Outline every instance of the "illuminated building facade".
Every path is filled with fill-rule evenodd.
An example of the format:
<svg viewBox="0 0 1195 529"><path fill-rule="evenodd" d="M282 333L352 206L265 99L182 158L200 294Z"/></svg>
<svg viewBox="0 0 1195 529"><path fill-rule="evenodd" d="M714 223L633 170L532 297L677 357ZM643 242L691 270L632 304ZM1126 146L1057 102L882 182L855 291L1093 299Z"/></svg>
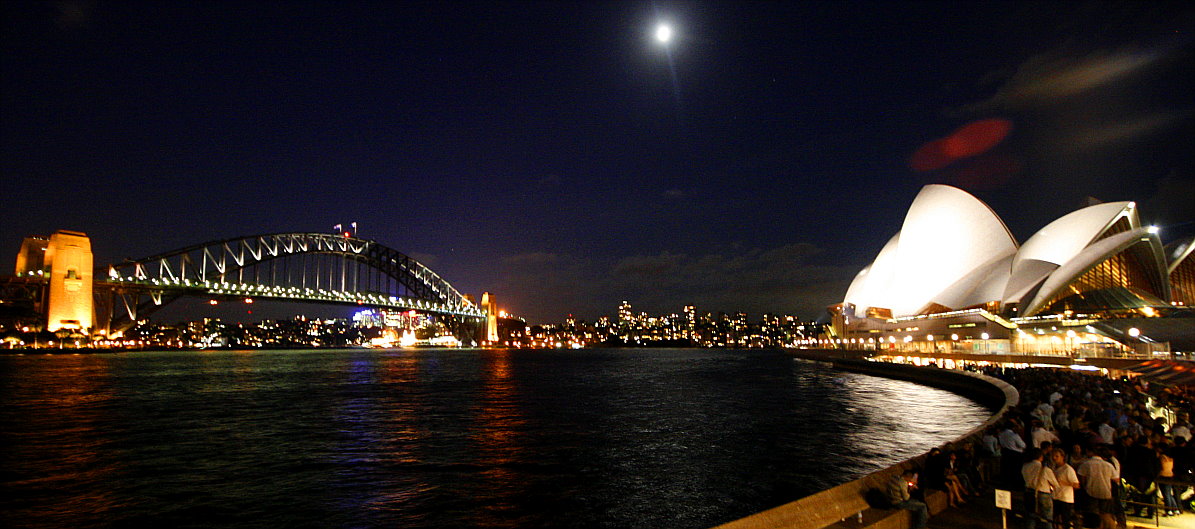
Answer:
<svg viewBox="0 0 1195 529"><path fill-rule="evenodd" d="M484 337L483 342L490 344L498 343L499 339L498 328L499 311L494 296L488 292L484 292L482 298L480 306L486 312Z"/></svg>
<svg viewBox="0 0 1195 529"><path fill-rule="evenodd" d="M93 328L94 314L93 283L93 259L89 238L81 232L59 230L51 236L46 247L43 265L50 277L47 313L47 330L52 332L61 329L70 329L87 330ZM25 262L27 267L31 260L27 257ZM24 244L21 253L26 253ZM22 260L18 257L18 267Z"/></svg>
<svg viewBox="0 0 1195 529"><path fill-rule="evenodd" d="M45 268L45 258L49 243L48 239L44 237L31 236L24 239L16 261L15 274L18 276L23 276L33 272L42 272Z"/></svg>
<svg viewBox="0 0 1195 529"><path fill-rule="evenodd" d="M629 302L624 300L620 304L618 308L618 325L619 335L625 340L630 338L630 330L635 327L635 318L632 311L632 306Z"/></svg>
<svg viewBox="0 0 1195 529"><path fill-rule="evenodd" d="M1168 271L1171 288L1171 300L1173 305L1182 306L1195 306L1195 258L1190 257L1195 253L1195 236L1171 244L1167 247Z"/></svg>
<svg viewBox="0 0 1195 529"><path fill-rule="evenodd" d="M1001 219L983 202L963 191L943 184L924 187L912 203L901 228L852 282L842 303L830 308L835 320L829 342L864 348L919 350L935 352L1013 352L1043 354L1103 355L1128 350L1165 350L1171 337L1184 344L1193 331L1182 332L1182 325L1166 325L1151 320L1190 315L1183 307L1190 283L1190 241L1164 252L1157 228L1141 225L1134 202L1105 203L1088 206L1056 219L1019 246ZM1152 335L1141 331L1142 326L1159 329ZM1180 332L1165 332L1163 327L1178 327Z"/></svg>

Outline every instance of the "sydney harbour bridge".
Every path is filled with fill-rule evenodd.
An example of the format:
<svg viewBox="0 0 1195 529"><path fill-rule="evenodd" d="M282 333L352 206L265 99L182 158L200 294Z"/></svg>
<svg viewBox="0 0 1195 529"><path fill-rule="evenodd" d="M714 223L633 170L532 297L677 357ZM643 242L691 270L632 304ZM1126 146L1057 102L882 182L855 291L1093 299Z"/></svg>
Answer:
<svg viewBox="0 0 1195 529"><path fill-rule="evenodd" d="M82 233L59 231L49 238L26 238L17 262L16 275L0 279L5 303L23 303L44 317L48 331L71 326L116 334L171 302L186 297L201 297L214 301L268 299L283 301L346 305L427 313L455 321L460 332L480 328L489 314L436 273L409 256L377 242L348 234L314 233L280 233L246 236L206 242L147 257L92 267L89 239Z"/></svg>

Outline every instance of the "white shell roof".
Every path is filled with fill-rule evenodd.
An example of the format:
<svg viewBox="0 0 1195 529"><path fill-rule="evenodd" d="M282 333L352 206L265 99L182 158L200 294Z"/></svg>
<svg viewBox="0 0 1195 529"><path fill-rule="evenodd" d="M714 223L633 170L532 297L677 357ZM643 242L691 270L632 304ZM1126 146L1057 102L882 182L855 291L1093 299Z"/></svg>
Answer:
<svg viewBox="0 0 1195 529"><path fill-rule="evenodd" d="M1094 205L1077 210L1055 220L1039 230L1020 247L1012 267L1012 276L1002 297L1004 303L1022 303L1024 297L1060 266L1074 258L1122 216L1128 217L1132 229L1139 228L1134 202L1113 202Z"/></svg>
<svg viewBox="0 0 1195 529"><path fill-rule="evenodd" d="M848 289L845 302L855 304L858 317L864 315L866 307L888 307L889 293L888 286L897 279L895 275L896 267L894 262L900 237L899 232L888 241L870 266L863 269L856 277Z"/></svg>
<svg viewBox="0 0 1195 529"><path fill-rule="evenodd" d="M1147 273L1162 275L1155 279L1166 284L1166 263L1156 231L1141 227L1134 202L1101 203L1069 213L1042 228L1019 247L1001 219L985 203L958 188L942 185L927 185L919 193L908 210L901 231L889 240L870 266L860 271L847 291L845 302L854 305L856 316L863 316L870 307L889 308L896 317L916 314L932 302L955 310L996 300L1022 305L1021 316L1030 316L1059 291L1100 262L1136 244L1147 241L1157 268ZM1172 248L1171 269L1195 251L1195 240ZM1131 230L1100 239L1105 231L1122 218L1128 219Z"/></svg>
<svg viewBox="0 0 1195 529"><path fill-rule="evenodd" d="M859 275L848 291L846 302L855 304L858 312L864 312L867 307L883 307L891 309L896 316L913 314L934 300L950 294L947 290L985 265L1000 268L995 264L1017 252L1017 245L1004 223L986 204L962 190L944 185L928 185L921 190L910 207L899 234L891 240L866 272ZM968 291L983 291L980 285L968 282ZM972 304L988 301L964 299L963 303ZM990 274L978 273L975 277L986 277Z"/></svg>
<svg viewBox="0 0 1195 529"><path fill-rule="evenodd" d="M1138 228L1133 230L1117 234L1098 241L1085 249L1049 275L1031 302L1025 305L1021 313L1024 316L1031 316L1044 306L1040 306L1055 296L1059 290L1064 288L1084 273L1105 260L1136 244L1144 242L1152 245L1157 257L1161 258L1162 248L1158 236L1145 228ZM1156 263L1162 265L1160 259L1155 259ZM1164 271L1159 269L1159 273Z"/></svg>
<svg viewBox="0 0 1195 529"><path fill-rule="evenodd" d="M1133 202L1113 202L1094 205L1074 211L1055 220L1038 231L1022 245L1014 262L1013 273L1017 271L1019 263L1026 260L1037 260L1062 265L1078 254L1119 218L1122 214L1128 216L1133 229L1140 227Z"/></svg>
<svg viewBox="0 0 1195 529"><path fill-rule="evenodd" d="M954 308L968 307L1000 299L1010 275L1009 273L1013 256L1010 254L994 260L988 264L979 267L963 278L934 297L933 302L943 306Z"/></svg>

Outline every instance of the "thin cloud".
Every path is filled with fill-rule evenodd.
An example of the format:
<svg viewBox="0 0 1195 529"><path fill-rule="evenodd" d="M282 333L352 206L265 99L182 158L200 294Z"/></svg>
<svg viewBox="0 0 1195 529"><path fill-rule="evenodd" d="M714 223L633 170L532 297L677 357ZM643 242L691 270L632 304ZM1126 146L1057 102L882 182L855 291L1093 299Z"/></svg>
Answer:
<svg viewBox="0 0 1195 529"><path fill-rule="evenodd" d="M1091 148L1096 148L1143 136L1163 129L1191 116L1192 111L1184 111L1167 114L1155 114L1143 116L1102 127L1095 127L1075 132L1060 143L1069 150L1077 150Z"/></svg>
<svg viewBox="0 0 1195 529"><path fill-rule="evenodd" d="M962 107L955 113L969 115L1004 112L1030 106L1036 106L1088 93L1125 80L1159 62L1165 55L1159 52L1122 50L1114 51L1095 51L1079 58L1065 48L1031 57L1019 66L1013 75L989 99ZM988 81L999 72L985 77Z"/></svg>

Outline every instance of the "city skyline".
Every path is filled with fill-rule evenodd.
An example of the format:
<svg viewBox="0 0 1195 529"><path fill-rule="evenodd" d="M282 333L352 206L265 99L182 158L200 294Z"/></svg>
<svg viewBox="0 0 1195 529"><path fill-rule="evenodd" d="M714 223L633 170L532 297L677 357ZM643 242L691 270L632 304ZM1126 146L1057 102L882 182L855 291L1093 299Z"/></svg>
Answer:
<svg viewBox="0 0 1195 529"><path fill-rule="evenodd" d="M752 317L748 313L731 311L701 311L691 304L677 312L654 314L632 310L634 305L624 299L613 314L604 314L591 321L571 315L558 322L528 322L517 315L499 311L491 321L491 331L474 329L475 332L453 333L453 322L411 310L359 309L349 318L321 319L299 315L283 318L231 321L211 317L173 322L154 318L143 319L117 339L102 339L93 345L100 347L135 348L314 348L375 347L379 348L440 346L550 349L596 347L778 348L808 346L817 342L826 324L803 320L795 315L766 313ZM25 346L52 346L57 339L69 348L70 340L62 341L65 334L45 331L25 334Z"/></svg>
<svg viewBox="0 0 1195 529"><path fill-rule="evenodd" d="M90 235L98 264L145 256L205 241L267 232L320 231L358 221L363 236L408 253L468 293L494 292L505 309L536 322L560 321L568 312L592 320L625 298L656 314L687 304L753 313L779 312L815 319L826 305L840 301L852 277L881 246L922 183L948 183L976 194L1004 217L1018 240L1079 205L1087 193L1103 200L1137 200L1166 240L1193 230L1191 64L1192 8L1184 3L841 4L635 3L474 4L440 7L379 4L133 4L17 2L5 4L0 159L6 190L0 197L0 226L11 255L25 236L72 228ZM996 119L1009 125L991 148L966 159L927 164L916 155L974 122ZM653 37L659 22L670 22L674 36L665 46ZM205 309L198 303L174 309L181 315Z"/></svg>

